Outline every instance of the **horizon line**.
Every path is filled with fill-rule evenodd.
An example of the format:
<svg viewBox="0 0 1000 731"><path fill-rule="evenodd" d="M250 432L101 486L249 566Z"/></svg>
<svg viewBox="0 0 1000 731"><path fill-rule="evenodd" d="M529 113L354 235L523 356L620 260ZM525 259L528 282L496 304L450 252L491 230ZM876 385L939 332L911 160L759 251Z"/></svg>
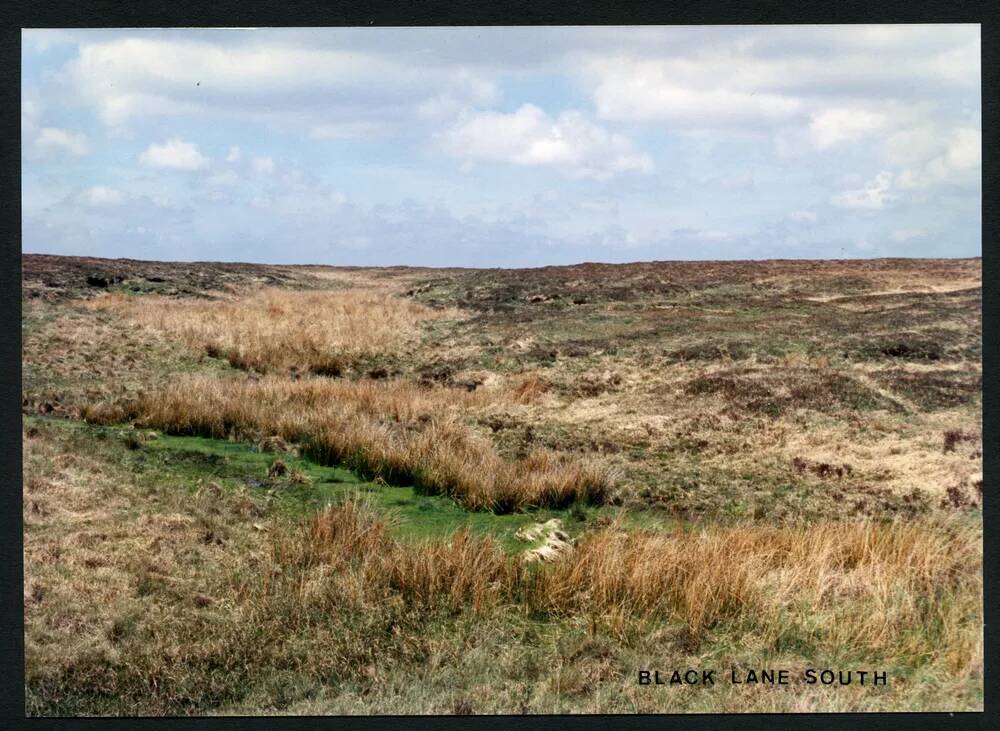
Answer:
<svg viewBox="0 0 1000 731"><path fill-rule="evenodd" d="M61 254L21 251L22 259L27 256L73 259L88 259L111 262L134 262L164 264L214 264L290 267L320 267L346 269L419 269L442 270L462 269L469 270L524 270L594 265L607 266L627 266L643 264L729 263L745 263L794 262L811 263L828 262L833 263L850 262L907 261L969 261L982 260L982 254L975 256L933 257L883 256L840 258L786 258L732 259L655 259L618 262L587 260L572 263L552 264L542 264L535 266L501 266L433 265L405 264L338 264L316 263L276 263L257 261L227 260L146 259L126 257L104 257L81 254Z"/></svg>

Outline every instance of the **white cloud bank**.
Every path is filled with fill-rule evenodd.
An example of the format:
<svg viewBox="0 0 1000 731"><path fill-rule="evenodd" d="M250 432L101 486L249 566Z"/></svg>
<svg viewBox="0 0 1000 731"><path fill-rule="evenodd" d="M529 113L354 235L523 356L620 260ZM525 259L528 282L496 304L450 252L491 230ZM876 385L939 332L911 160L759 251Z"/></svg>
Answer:
<svg viewBox="0 0 1000 731"><path fill-rule="evenodd" d="M63 152L73 156L82 156L88 153L87 137L81 133L52 127L45 127L40 129L34 143L36 148L44 152Z"/></svg>
<svg viewBox="0 0 1000 731"><path fill-rule="evenodd" d="M893 176L891 172L882 171L866 184L862 188L844 191L836 195L831 199L831 203L835 206L852 209L881 209L888 202L894 199L895 195L890 192L893 185Z"/></svg>
<svg viewBox="0 0 1000 731"><path fill-rule="evenodd" d="M574 177L604 179L620 173L650 173L653 169L653 161L648 155L635 151L631 141L623 135L611 132L587 120L580 112L566 111L553 118L533 104L524 104L513 113L487 112L465 113L445 135L445 146L452 155L470 161L478 160L507 163L524 166L554 166Z"/></svg>
<svg viewBox="0 0 1000 731"><path fill-rule="evenodd" d="M810 129L816 148L826 149L842 143L856 140L869 135L881 129L886 123L885 115L866 111L862 109L840 108L832 108L812 115Z"/></svg>
<svg viewBox="0 0 1000 731"><path fill-rule="evenodd" d="M717 62L699 63L684 59L661 59L608 58L592 60L586 68L594 83L593 96L599 117L619 121L659 121L685 128L724 128L738 126L769 126L787 121L800 113L804 105L797 99L780 93L760 92L743 86L729 77L735 67Z"/></svg>
<svg viewBox="0 0 1000 731"><path fill-rule="evenodd" d="M344 132L370 131L369 125L389 116L387 110L395 110L395 116L436 94L445 93L465 104L489 104L498 98L498 89L492 81L465 69L441 66L415 66L378 49L360 51L295 45L276 40L261 42L258 34L232 34L226 38L236 43L215 43L171 37L159 39L141 37L82 43L78 57L68 64L65 75L77 97L94 106L105 124L117 126L148 116L183 115L214 115L271 121L315 130L316 137L339 137Z"/></svg>
<svg viewBox="0 0 1000 731"><path fill-rule="evenodd" d="M201 154L195 144L183 141L177 138L172 138L160 144L152 143L140 156L140 163L148 167L188 171L199 170L208 166L210 160Z"/></svg>
<svg viewBox="0 0 1000 731"><path fill-rule="evenodd" d="M81 202L92 207L99 207L119 205L125 201L126 197L120 190L106 186L99 186L90 187L80 195Z"/></svg>
<svg viewBox="0 0 1000 731"><path fill-rule="evenodd" d="M959 184L976 181L981 176L981 160L982 138L981 130L976 128L958 128L952 135L944 152L921 168L908 168L899 175L899 185L904 188L924 188L941 184Z"/></svg>
<svg viewBox="0 0 1000 731"><path fill-rule="evenodd" d="M269 174L273 172L275 168L275 164L272 158L268 156L264 156L260 157L255 157L252 162L252 166L254 171L259 174Z"/></svg>

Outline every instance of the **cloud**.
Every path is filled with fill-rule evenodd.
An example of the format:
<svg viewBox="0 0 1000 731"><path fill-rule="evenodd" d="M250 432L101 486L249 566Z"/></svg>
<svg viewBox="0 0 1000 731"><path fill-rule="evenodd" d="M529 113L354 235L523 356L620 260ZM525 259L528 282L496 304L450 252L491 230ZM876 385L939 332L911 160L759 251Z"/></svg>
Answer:
<svg viewBox="0 0 1000 731"><path fill-rule="evenodd" d="M942 144L946 137L942 130L937 125L930 121L924 122L901 128L886 137L882 151L882 156L885 161L896 166L909 166L922 164L931 159L940 153Z"/></svg>
<svg viewBox="0 0 1000 731"><path fill-rule="evenodd" d="M23 150L33 157L39 156L51 158L67 155L77 157L85 155L90 151L87 138L83 133L54 127L41 127L42 105L34 98L21 98L21 137Z"/></svg>
<svg viewBox="0 0 1000 731"><path fill-rule="evenodd" d="M625 49L589 48L575 53L576 73L583 87L591 94L599 118L625 122L662 123L678 131L713 131L757 135L781 131L784 153L793 152L794 130L807 132L811 145L823 149L895 128L929 112L941 118L954 116L979 84L979 27L968 26L862 26L651 29Z"/></svg>
<svg viewBox="0 0 1000 731"><path fill-rule="evenodd" d="M981 179L981 158L982 138L981 129L968 127L955 130L952 134L943 153L933 159L921 168L908 168L899 175L899 185L904 188L926 188L938 185L950 185L974 183Z"/></svg>
<svg viewBox="0 0 1000 731"><path fill-rule="evenodd" d="M885 115L869 112L862 109L840 108L833 108L812 115L811 119L810 128L815 145L820 149L825 149L844 142L852 141L871 134L883 127L886 121Z"/></svg>
<svg viewBox="0 0 1000 731"><path fill-rule="evenodd" d="M86 205L94 207L113 206L122 204L126 200L126 196L119 190L110 187L98 185L90 188L84 191L80 196L80 200Z"/></svg>
<svg viewBox="0 0 1000 731"><path fill-rule="evenodd" d="M440 94L424 100L416 109L418 118L431 121L437 121L451 119L460 114L467 106L462 101L449 94Z"/></svg>
<svg viewBox="0 0 1000 731"><path fill-rule="evenodd" d="M981 155L978 26L927 26L341 29L263 29L253 32L148 29L67 31L48 52L25 31L22 80L22 179L26 243L39 248L127 255L232 259L263 258L321 262L533 264L607 259L851 255L862 240L889 254L975 254L981 247L979 220ZM197 175L151 175L149 167L201 170ZM602 185L561 185L558 176L602 180ZM81 140L89 152L84 165L68 163ZM66 137L37 144L43 129L63 131ZM894 232L930 231L902 242Z"/></svg>
<svg viewBox="0 0 1000 731"><path fill-rule="evenodd" d="M882 171L860 189L846 190L834 196L831 200L832 204L839 207L854 209L882 209L885 203L890 201L895 197L890 192L893 181L892 172Z"/></svg>
<svg viewBox="0 0 1000 731"><path fill-rule="evenodd" d="M264 156L262 157L255 157L252 162L252 167L254 171L260 174L269 174L273 172L275 168L274 160L270 157Z"/></svg>
<svg viewBox="0 0 1000 731"><path fill-rule="evenodd" d="M172 138L161 144L152 143L140 156L140 163L148 167L190 171L202 169L208 166L210 160L202 155L195 144L186 142L176 138Z"/></svg>
<svg viewBox="0 0 1000 731"><path fill-rule="evenodd" d="M949 167L956 170L968 170L980 167L982 142L981 130L976 128L957 129L945 157L945 164Z"/></svg>
<svg viewBox="0 0 1000 731"><path fill-rule="evenodd" d="M41 112L38 102L32 99L22 97L21 104L21 121L22 131L36 130Z"/></svg>
<svg viewBox="0 0 1000 731"><path fill-rule="evenodd" d="M413 108L436 94L446 93L468 104L493 103L499 96L494 82L468 69L428 64L413 64L375 48L360 50L295 45L278 40L280 33L263 40L260 33L218 35L215 42L179 38L173 33L160 38L140 37L81 43L79 56L68 64L64 74L80 99L94 106L106 125L121 125L147 116L210 115L275 122L307 129L327 126L361 124L399 116L404 109Z"/></svg>
<svg viewBox="0 0 1000 731"><path fill-rule="evenodd" d="M222 170L216 170L206 177L205 182L211 186L229 186L237 184L240 180L240 177L236 171L231 169L224 169Z"/></svg>
<svg viewBox="0 0 1000 731"><path fill-rule="evenodd" d="M452 155L469 161L480 160L526 166L554 166L574 177L604 179L620 173L649 173L654 169L650 156L635 151L630 140L625 136L611 132L588 121L579 111L562 112L555 120L535 105L525 104L512 113L478 112L464 114L445 135L445 146Z"/></svg>
<svg viewBox="0 0 1000 731"><path fill-rule="evenodd" d="M747 88L708 65L677 59L651 60L613 58L590 62L588 72L596 79L593 95L598 114L602 118L623 121L664 121L683 128L712 128L742 126L770 126L782 123L801 114L804 105L798 99L778 93L759 92L752 88Z"/></svg>
<svg viewBox="0 0 1000 731"><path fill-rule="evenodd" d="M73 156L82 156L87 154L88 150L87 137L82 133L51 127L45 127L40 129L34 143L35 147L45 153L57 152L66 153Z"/></svg>

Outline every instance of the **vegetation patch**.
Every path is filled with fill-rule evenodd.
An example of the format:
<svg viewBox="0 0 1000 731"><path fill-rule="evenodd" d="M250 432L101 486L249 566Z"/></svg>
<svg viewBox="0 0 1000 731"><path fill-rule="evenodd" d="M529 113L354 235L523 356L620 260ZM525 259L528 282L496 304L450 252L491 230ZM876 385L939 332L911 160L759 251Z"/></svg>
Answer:
<svg viewBox="0 0 1000 731"><path fill-rule="evenodd" d="M823 411L847 408L852 409L900 409L897 403L885 398L846 375L824 369L806 368L783 368L778 371L727 370L696 376L685 385L685 392L692 395L721 395L731 410L777 416L790 409L805 408Z"/></svg>
<svg viewBox="0 0 1000 731"><path fill-rule="evenodd" d="M450 393L429 391L411 383L371 381L341 382L318 379L218 379L194 377L126 403L97 404L84 410L83 418L99 424L137 420L142 425L173 433L249 440L271 434L301 446L304 453L322 464L343 464L368 478L413 485L420 492L450 496L469 509L508 513L532 507L564 508L575 502L602 504L610 489L610 476L596 464L569 460L549 451L535 450L520 460L502 460L495 447L448 413L448 408L464 399L469 406L488 400L488 395L464 390Z"/></svg>
<svg viewBox="0 0 1000 731"><path fill-rule="evenodd" d="M982 397L982 374L948 370L922 371L910 371L899 369L877 371L873 376L881 385L917 404L923 409L933 410L951 408L975 403Z"/></svg>
<svg viewBox="0 0 1000 731"><path fill-rule="evenodd" d="M669 352L666 355L668 359L678 361L713 361L726 359L743 360L751 356L752 348L749 343L739 341L719 343L709 341L687 345Z"/></svg>
<svg viewBox="0 0 1000 731"><path fill-rule="evenodd" d="M29 715L476 713L975 710L983 704L982 572L981 277L979 260L874 260L862 262L654 262L515 270L299 267L110 261L24 256L23 358L26 694ZM634 684L636 668L683 667L880 667L891 675L884 690L718 686L711 693L655 694Z"/></svg>
<svg viewBox="0 0 1000 731"><path fill-rule="evenodd" d="M915 335L909 336L904 335L861 343L850 350L844 355L859 360L895 359L921 361L938 361L945 357L945 348L942 343Z"/></svg>
<svg viewBox="0 0 1000 731"><path fill-rule="evenodd" d="M27 444L25 592L28 715L180 715L219 712L296 712L344 709L351 698L370 698L353 710L390 708L453 713L456 691L478 712L562 710L612 702L611 709L626 709L616 686L647 658L759 661L780 656L784 662L821 666L841 658L888 667L907 680L870 707L893 707L926 693L934 682L917 670L960 677L961 703L973 707L982 636L981 533L975 523L827 523L799 528L735 526L666 533L637 530L613 521L583 533L572 548L544 562L529 562L469 529L416 541L400 539L369 499L353 499L308 513L281 513L265 493L177 489L173 463L164 471L132 470L128 462L147 450L129 451L116 440L99 440L90 426L74 430L39 419ZM407 695L415 685L386 680L428 675L420 695ZM457 662L466 680L456 684L440 673ZM88 455L73 444L78 438L95 446ZM493 692L472 692L488 676ZM258 454L262 468L274 455Z"/></svg>
<svg viewBox="0 0 1000 731"><path fill-rule="evenodd" d="M339 376L349 358L361 360L400 349L416 340L420 321L439 319L456 319L461 316L456 310L436 310L410 301L371 291L318 292L266 289L239 301L169 300L153 297L137 298L122 294L111 294L91 301L89 307L123 314L154 330L182 340L191 348L213 357L226 357L234 367L262 372L287 372Z"/></svg>

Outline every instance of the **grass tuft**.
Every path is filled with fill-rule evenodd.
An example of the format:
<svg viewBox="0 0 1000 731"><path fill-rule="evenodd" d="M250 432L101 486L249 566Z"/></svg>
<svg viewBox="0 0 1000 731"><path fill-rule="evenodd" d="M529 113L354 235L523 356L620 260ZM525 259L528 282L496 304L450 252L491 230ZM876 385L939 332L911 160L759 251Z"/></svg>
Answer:
<svg viewBox="0 0 1000 731"><path fill-rule="evenodd" d="M503 459L491 442L475 433L451 409L454 405L471 407L486 404L496 397L479 390L427 389L405 381L332 381L325 379L224 379L196 376L181 380L131 402L91 404L81 411L84 419L96 423L116 423L129 420L173 434L258 441L264 434L301 445L303 455L325 465L343 464L369 479L380 479L392 484L412 484L421 493L448 495L469 509L508 513L535 507L565 508L577 501L595 505L604 502L611 487L611 475L593 462L574 460L540 448L513 462Z"/></svg>
<svg viewBox="0 0 1000 731"><path fill-rule="evenodd" d="M431 320L460 319L461 313L454 309L437 309L372 290L324 291L293 291L268 288L238 301L186 299L180 300L154 296L133 297L120 293L110 293L87 303L91 309L108 310L127 315L152 330L180 338L190 347L211 357L224 357L233 367L261 372L294 372L336 377L342 374L348 361L394 352L417 341L420 323Z"/></svg>

